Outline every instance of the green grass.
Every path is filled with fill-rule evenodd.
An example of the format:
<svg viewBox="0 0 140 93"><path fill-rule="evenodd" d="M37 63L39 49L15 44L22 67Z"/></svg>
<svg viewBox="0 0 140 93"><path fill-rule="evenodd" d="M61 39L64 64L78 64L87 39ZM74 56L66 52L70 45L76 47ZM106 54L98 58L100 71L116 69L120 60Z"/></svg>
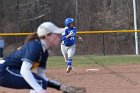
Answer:
<svg viewBox="0 0 140 93"><path fill-rule="evenodd" d="M131 64L140 64L140 56L132 55L125 55L115 56L117 55L113 56L102 56L86 55L85 56L83 55L81 56L74 56L73 59L73 65L76 66L81 67L97 65L97 63L103 64L106 65L116 65ZM51 56L50 58L49 56L48 63L47 67L50 68L58 68L65 67L66 65L64 61L64 58L61 56Z"/></svg>

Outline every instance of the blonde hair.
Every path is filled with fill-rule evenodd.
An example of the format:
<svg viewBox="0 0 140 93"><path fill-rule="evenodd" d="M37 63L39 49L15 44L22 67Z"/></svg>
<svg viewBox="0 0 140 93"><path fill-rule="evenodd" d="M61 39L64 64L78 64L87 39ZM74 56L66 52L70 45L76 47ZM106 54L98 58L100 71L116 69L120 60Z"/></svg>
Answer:
<svg viewBox="0 0 140 93"><path fill-rule="evenodd" d="M36 31L35 33L31 34L28 36L27 37L24 42L24 44L30 42L31 40L40 39L44 39L46 37L44 36L39 37ZM49 34L46 35L49 36L53 33L49 33Z"/></svg>
<svg viewBox="0 0 140 93"><path fill-rule="evenodd" d="M39 38L36 32L32 34L31 34L28 36L26 38L24 42L24 44L27 43L32 40L39 39Z"/></svg>

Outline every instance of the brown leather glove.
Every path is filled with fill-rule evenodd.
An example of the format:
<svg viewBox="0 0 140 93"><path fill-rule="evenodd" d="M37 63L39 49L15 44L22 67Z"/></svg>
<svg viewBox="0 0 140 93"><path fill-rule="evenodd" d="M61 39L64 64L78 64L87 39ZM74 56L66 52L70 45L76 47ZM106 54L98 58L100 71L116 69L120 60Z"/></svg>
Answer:
<svg viewBox="0 0 140 93"><path fill-rule="evenodd" d="M64 88L63 86L62 92L65 93L86 93L86 89L82 87L77 87L69 86L65 86Z"/></svg>

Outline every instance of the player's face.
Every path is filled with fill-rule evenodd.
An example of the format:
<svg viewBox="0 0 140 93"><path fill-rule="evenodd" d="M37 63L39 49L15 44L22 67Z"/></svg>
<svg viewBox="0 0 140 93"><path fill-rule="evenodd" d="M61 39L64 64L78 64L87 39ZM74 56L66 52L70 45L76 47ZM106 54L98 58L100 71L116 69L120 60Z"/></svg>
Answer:
<svg viewBox="0 0 140 93"><path fill-rule="evenodd" d="M51 34L46 36L46 42L48 46L56 46L59 44L60 40L60 36L58 34L52 33ZM48 45L48 44L49 44L50 45Z"/></svg>
<svg viewBox="0 0 140 93"><path fill-rule="evenodd" d="M71 24L70 22L70 27L75 27L75 23L73 21Z"/></svg>

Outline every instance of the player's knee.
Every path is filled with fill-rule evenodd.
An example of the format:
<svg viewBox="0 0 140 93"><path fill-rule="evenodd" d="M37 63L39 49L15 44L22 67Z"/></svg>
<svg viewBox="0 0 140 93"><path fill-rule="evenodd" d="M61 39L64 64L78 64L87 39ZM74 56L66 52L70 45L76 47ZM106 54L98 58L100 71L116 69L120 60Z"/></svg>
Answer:
<svg viewBox="0 0 140 93"><path fill-rule="evenodd" d="M72 60L72 56L68 56L67 60Z"/></svg>

